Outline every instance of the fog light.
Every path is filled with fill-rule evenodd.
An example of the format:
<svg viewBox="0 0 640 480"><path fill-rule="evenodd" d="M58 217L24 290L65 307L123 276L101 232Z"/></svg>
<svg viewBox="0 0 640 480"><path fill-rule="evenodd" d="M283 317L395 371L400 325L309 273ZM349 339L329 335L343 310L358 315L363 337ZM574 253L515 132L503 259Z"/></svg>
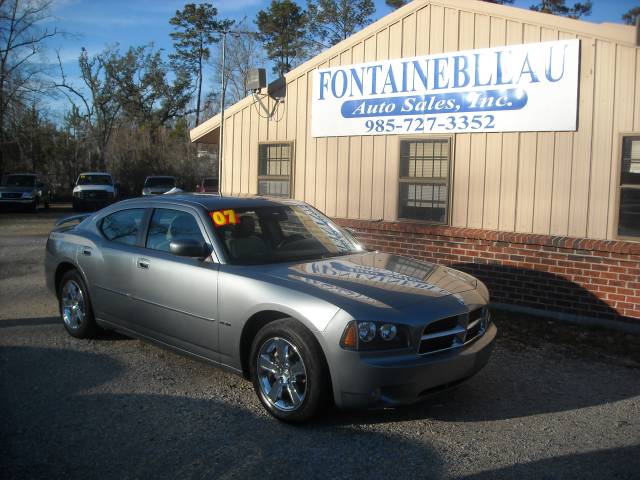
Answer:
<svg viewBox="0 0 640 480"><path fill-rule="evenodd" d="M369 342L373 340L375 336L376 332L376 324L373 322L358 322L358 335L359 339L363 342Z"/></svg>
<svg viewBox="0 0 640 480"><path fill-rule="evenodd" d="M397 329L395 325L391 324L383 324L380 328L379 330L380 336L383 340L387 341L391 341L395 338L397 333Z"/></svg>

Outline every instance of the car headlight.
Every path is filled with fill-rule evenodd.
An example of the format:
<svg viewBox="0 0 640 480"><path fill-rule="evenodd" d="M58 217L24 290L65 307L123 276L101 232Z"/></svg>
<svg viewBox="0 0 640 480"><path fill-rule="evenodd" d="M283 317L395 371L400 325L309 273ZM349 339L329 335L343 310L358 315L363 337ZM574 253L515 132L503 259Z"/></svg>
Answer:
<svg viewBox="0 0 640 480"><path fill-rule="evenodd" d="M351 350L378 350L400 348L404 348L408 346L409 340L409 333L406 326L396 324L388 322L366 321L353 321L348 324L343 333L340 344L343 348Z"/></svg>

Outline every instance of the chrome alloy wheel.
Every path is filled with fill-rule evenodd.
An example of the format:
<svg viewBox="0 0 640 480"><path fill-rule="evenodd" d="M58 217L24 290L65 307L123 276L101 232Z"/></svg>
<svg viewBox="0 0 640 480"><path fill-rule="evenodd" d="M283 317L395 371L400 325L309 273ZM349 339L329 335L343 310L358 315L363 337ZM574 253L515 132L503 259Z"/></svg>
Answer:
<svg viewBox="0 0 640 480"><path fill-rule="evenodd" d="M73 280L69 280L64 284L61 295L62 307L62 316L64 321L68 328L75 330L79 328L83 323L85 319L85 306L83 293L78 283Z"/></svg>
<svg viewBox="0 0 640 480"><path fill-rule="evenodd" d="M263 398L270 404L281 411L293 411L299 408L303 402L306 394L307 374L303 360L295 346L285 339L276 337L265 341L260 349L257 359L257 369L258 381Z"/></svg>

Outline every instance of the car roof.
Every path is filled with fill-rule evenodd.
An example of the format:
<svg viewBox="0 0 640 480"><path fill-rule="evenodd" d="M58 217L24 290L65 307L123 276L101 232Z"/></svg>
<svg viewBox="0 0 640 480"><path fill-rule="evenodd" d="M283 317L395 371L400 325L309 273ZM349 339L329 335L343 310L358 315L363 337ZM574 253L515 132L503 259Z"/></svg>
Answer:
<svg viewBox="0 0 640 480"><path fill-rule="evenodd" d="M106 172L81 172L79 175L79 176L84 175L106 175L111 176L111 174Z"/></svg>
<svg viewBox="0 0 640 480"><path fill-rule="evenodd" d="M171 178L175 179L177 177L170 175L150 175L146 177L147 179L154 178Z"/></svg>
<svg viewBox="0 0 640 480"><path fill-rule="evenodd" d="M171 194L154 196L150 198L146 198L140 197L119 202L122 205L134 203L152 203L159 202L171 204L179 204L192 206L196 204L209 211L230 208L240 208L302 204L303 202L288 198L281 198L252 195L224 196L217 194L182 193Z"/></svg>

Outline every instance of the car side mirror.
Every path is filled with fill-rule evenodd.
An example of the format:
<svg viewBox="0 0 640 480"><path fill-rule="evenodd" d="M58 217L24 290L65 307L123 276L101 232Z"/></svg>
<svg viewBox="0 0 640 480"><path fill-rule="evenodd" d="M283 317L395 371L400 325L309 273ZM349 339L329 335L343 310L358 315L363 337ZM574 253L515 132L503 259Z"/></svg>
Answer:
<svg viewBox="0 0 640 480"><path fill-rule="evenodd" d="M199 242L192 239L177 239L170 242L170 253L177 256L203 259L207 257L211 254L210 248L203 242Z"/></svg>

